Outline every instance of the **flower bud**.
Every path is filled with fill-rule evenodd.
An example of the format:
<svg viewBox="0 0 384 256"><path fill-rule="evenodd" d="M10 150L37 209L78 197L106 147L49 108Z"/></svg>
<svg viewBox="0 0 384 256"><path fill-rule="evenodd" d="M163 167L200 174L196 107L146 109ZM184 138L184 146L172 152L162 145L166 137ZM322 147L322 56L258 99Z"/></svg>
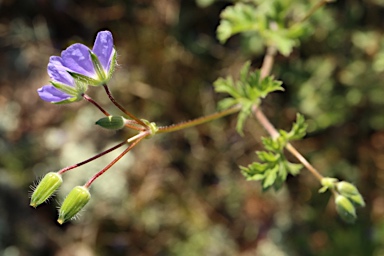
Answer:
<svg viewBox="0 0 384 256"><path fill-rule="evenodd" d="M355 208L351 201L346 197L342 195L337 195L335 200L336 208L337 211L340 217L347 222L351 223L354 222L357 217L356 214Z"/></svg>
<svg viewBox="0 0 384 256"><path fill-rule="evenodd" d="M358 195L359 193L359 192L355 186L348 182L342 181L340 182L338 182L336 186L339 193L345 196L350 197L348 196Z"/></svg>
<svg viewBox="0 0 384 256"><path fill-rule="evenodd" d="M109 129L118 130L116 129L121 129L124 127L125 123L125 119L121 116L109 116L99 119L100 120L96 121L96 124L104 128Z"/></svg>
<svg viewBox="0 0 384 256"><path fill-rule="evenodd" d="M59 214L58 223L61 224L75 217L83 207L87 204L91 197L91 196L87 187L82 186L76 186L76 187L72 189L65 199L59 210Z"/></svg>
<svg viewBox="0 0 384 256"><path fill-rule="evenodd" d="M55 172L48 172L44 177L33 192L31 197L30 206L35 207L35 208L39 205L43 203L59 188L63 181L60 174L59 174Z"/></svg>

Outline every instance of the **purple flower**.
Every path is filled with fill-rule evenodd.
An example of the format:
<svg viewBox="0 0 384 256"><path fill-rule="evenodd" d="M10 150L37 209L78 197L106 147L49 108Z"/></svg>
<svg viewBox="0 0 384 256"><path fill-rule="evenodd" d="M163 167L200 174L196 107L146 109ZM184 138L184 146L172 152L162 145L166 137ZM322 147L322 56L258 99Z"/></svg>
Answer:
<svg viewBox="0 0 384 256"><path fill-rule="evenodd" d="M57 56L51 56L48 66L48 73L51 79L51 84L38 89L39 96L44 100L54 103L67 103L77 101L81 99L83 94L87 89L87 85L91 85L95 86L102 85L108 82L112 75L116 64L116 52L113 45L113 38L111 32L107 31L102 31L98 33L92 50L82 44L77 43L70 46L61 53L61 57Z"/></svg>

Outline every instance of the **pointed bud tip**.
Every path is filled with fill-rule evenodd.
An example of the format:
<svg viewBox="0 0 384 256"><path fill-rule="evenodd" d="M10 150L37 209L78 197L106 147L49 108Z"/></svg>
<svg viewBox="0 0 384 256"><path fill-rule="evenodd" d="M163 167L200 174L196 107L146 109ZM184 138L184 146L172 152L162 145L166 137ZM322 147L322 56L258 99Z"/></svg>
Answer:
<svg viewBox="0 0 384 256"><path fill-rule="evenodd" d="M64 223L64 219L60 218L56 221L61 225Z"/></svg>

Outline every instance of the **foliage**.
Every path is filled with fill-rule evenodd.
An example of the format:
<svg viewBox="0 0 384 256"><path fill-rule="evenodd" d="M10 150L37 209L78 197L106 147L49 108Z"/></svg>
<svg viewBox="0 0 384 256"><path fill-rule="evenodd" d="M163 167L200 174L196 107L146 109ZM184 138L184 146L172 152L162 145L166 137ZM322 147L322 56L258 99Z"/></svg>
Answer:
<svg viewBox="0 0 384 256"><path fill-rule="evenodd" d="M241 105L241 110L239 114L236 128L239 133L243 135L243 129L244 123L251 113L251 108L260 104L260 99L267 97L266 96L271 92L279 90L283 90L282 81L274 80L272 75L261 79L260 70L250 72L250 62L246 62L240 72L240 80L234 81L233 77L219 78L214 82L215 91L221 93L227 93L232 97L223 99L218 103L219 109L226 109L237 104Z"/></svg>
<svg viewBox="0 0 384 256"><path fill-rule="evenodd" d="M222 11L220 24L217 29L217 37L221 43L224 43L233 35L241 33L248 34L248 36L255 37L266 46L274 45L278 49L280 53L286 56L290 55L294 47L299 43L298 39L306 33L304 25L301 22L287 27L288 22L286 18L290 9L290 5L295 1L274 0L268 1L253 0L255 1L241 1L229 6L224 10Z"/></svg>
<svg viewBox="0 0 384 256"><path fill-rule="evenodd" d="M280 189L289 174L296 176L302 168L302 164L293 163L289 162L284 155L284 148L290 141L304 138L307 125L305 123L302 115L298 114L297 119L292 128L289 132L282 130L279 131L279 136L274 139L269 137L265 138L262 138L263 145L267 151L257 151L256 153L261 162L262 163L256 162L252 163L246 167L241 166L242 173L246 178L248 180L260 180L262 183L262 188L266 190L272 187L276 190Z"/></svg>

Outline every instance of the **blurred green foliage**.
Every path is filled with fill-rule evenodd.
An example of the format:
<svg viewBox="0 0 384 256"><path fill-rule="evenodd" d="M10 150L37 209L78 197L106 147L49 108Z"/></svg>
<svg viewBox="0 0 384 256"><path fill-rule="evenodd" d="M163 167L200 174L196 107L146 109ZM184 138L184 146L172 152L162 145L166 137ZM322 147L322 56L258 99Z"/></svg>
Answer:
<svg viewBox="0 0 384 256"><path fill-rule="evenodd" d="M102 116L84 101L71 106L53 106L40 100L35 90L48 82L46 67L50 55L57 55L71 43L80 42L91 45L98 30L110 29L114 35L119 65L109 85L117 99L137 115L160 124L169 124L190 119L215 111L215 104L222 97L213 93L212 84L218 77L236 74L245 60L251 59L254 67L259 67L265 51L258 32L251 31L244 36L235 35L222 46L216 38L216 28L220 24L219 15L231 3L224 1L199 1L200 7L194 1L160 0L70 1L31 1L11 0L0 3L0 146L0 255L299 255L382 255L384 251L384 206L383 183L384 160L383 33L382 22L384 3L378 0L353 0L330 3L309 18L303 41L296 41L289 56L278 55L272 74L282 82L285 92L268 96L262 106L277 128L289 129L297 111L304 114L309 125L307 139L294 145L325 175L351 181L362 191L367 207L358 211L359 219L354 225L346 225L337 218L336 210L324 195L317 194L319 187L312 176L305 174L292 178L288 175L287 184L277 193L261 193L260 185L245 181L237 167L253 161L254 151L260 149L260 136L266 135L255 122L244 123L245 140L235 132L236 121L235 117L145 141L91 188L92 198L88 209L81 217L81 221L58 227L55 222L56 202L31 210L28 206L27 190L32 181L46 173L83 160L127 136L125 131L109 132L98 128L93 123ZM90 165L63 176L64 183L59 198L101 168L113 158L113 154ZM316 1L291 2L288 14L293 22L300 19ZM102 93L94 89L89 93L105 106L109 104Z"/></svg>

